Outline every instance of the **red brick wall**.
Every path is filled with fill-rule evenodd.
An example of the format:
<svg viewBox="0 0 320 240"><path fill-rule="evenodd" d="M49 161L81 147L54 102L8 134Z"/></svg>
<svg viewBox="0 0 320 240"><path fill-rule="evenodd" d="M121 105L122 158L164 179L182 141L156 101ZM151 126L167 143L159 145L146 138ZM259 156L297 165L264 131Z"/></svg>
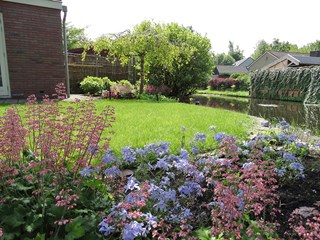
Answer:
<svg viewBox="0 0 320 240"><path fill-rule="evenodd" d="M3 15L9 72L11 94L13 98L25 98L31 94L41 95L54 93L54 89L57 83L65 82L65 72L63 51L61 11L60 10L0 1L0 10Z"/></svg>

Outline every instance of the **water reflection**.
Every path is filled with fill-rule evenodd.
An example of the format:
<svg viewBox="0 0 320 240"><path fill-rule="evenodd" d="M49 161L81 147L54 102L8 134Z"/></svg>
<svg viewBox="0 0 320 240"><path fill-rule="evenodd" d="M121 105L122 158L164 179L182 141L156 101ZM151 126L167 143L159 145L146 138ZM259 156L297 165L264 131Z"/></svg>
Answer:
<svg viewBox="0 0 320 240"><path fill-rule="evenodd" d="M195 95L192 102L194 103L197 101L202 105L208 106L216 108L221 108L233 111L236 111L248 114L254 116L261 117L273 121L285 120L294 126L298 126L312 130L320 132L320 105L304 105L301 103L296 102L278 101L257 99L235 98L231 97L226 98L217 96Z"/></svg>

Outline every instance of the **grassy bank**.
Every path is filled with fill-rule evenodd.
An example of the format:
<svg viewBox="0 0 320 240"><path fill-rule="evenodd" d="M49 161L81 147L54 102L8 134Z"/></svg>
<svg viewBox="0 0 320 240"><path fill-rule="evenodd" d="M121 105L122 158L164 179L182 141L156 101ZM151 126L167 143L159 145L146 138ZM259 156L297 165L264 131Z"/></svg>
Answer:
<svg viewBox="0 0 320 240"><path fill-rule="evenodd" d="M112 136L111 147L118 152L123 146L142 147L146 144L164 141L172 143L172 149L176 149L180 146L183 133L181 130L182 125L186 127L185 135L187 145L193 138L194 134L198 132L205 133L212 135L214 132L208 130L209 126L214 125L218 132L224 132L235 135L239 137L245 137L254 123L252 118L244 114L223 110L174 102L158 102L138 100L96 100L95 103L99 111L107 105L115 106L116 116L116 121L113 125L113 129L116 134ZM0 106L0 114L4 113L8 106ZM64 104L70 104L66 102Z"/></svg>
<svg viewBox="0 0 320 240"><path fill-rule="evenodd" d="M199 90L198 89L197 94L205 94L222 95L228 96L245 97L249 97L249 92L247 91L220 91L207 89L205 90Z"/></svg>

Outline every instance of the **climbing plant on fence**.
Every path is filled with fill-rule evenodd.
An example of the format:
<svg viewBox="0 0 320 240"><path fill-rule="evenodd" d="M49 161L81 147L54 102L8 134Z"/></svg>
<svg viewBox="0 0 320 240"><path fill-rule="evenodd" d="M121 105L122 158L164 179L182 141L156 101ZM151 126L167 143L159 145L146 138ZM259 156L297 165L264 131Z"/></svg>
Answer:
<svg viewBox="0 0 320 240"><path fill-rule="evenodd" d="M320 103L320 67L306 67L304 68L291 68L272 70L262 70L251 73L251 96L253 97L271 99L289 100L304 101L304 103Z"/></svg>

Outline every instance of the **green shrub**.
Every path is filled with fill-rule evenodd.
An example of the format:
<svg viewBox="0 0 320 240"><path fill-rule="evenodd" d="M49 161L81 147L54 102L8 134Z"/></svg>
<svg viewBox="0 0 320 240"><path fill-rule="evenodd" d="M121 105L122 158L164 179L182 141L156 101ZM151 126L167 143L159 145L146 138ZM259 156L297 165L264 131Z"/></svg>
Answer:
<svg viewBox="0 0 320 240"><path fill-rule="evenodd" d="M238 82L239 89L237 90L248 90L250 85L250 78L249 74L245 74L235 73L231 75L231 78L233 78L237 80Z"/></svg>
<svg viewBox="0 0 320 240"><path fill-rule="evenodd" d="M120 80L118 83L124 86L126 86L130 87L131 90L134 90L134 85L131 84L130 81L126 80Z"/></svg>
<svg viewBox="0 0 320 240"><path fill-rule="evenodd" d="M87 76L80 84L80 88L86 93L92 94L101 93L102 91L105 87L105 82L102 78L90 76Z"/></svg>
<svg viewBox="0 0 320 240"><path fill-rule="evenodd" d="M107 77L106 77L102 78L102 79L104 83L104 89L102 90L106 90L110 91L111 85L112 87L115 83L116 85L116 82L114 82Z"/></svg>

